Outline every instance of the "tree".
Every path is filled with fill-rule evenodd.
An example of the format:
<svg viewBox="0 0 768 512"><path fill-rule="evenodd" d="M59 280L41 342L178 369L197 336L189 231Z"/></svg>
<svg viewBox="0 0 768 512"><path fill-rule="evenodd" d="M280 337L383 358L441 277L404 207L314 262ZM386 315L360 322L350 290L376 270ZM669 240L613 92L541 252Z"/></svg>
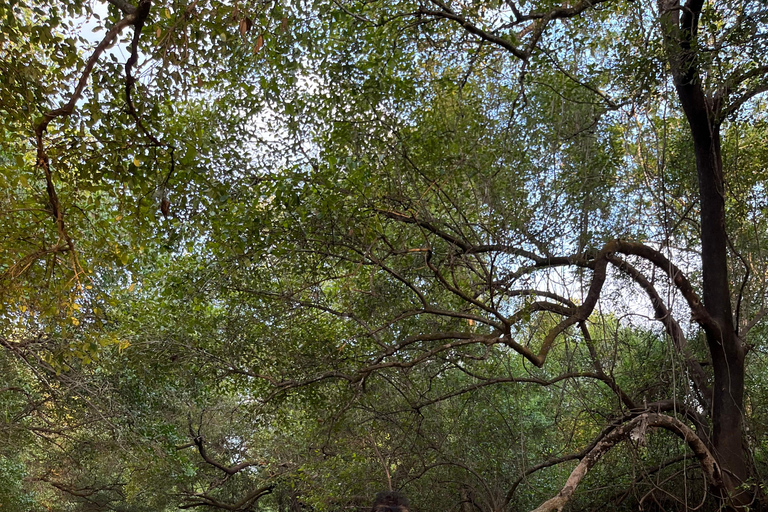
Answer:
<svg viewBox="0 0 768 512"><path fill-rule="evenodd" d="M384 381L417 413L491 386L523 385L562 386L568 411L598 410L602 413L577 429L580 449L535 463L525 460L501 501L487 498L488 509L510 507L521 479L542 469L579 459L564 488L539 508L562 510L583 478L616 446L658 427L679 437L700 463L701 474L721 504L736 510L761 505L760 468L751 457L762 449L745 429L748 354L762 351L766 293L765 260L759 252L765 233L764 101L766 66L765 4L743 0L712 7L697 1L623 4L619 2L381 2L295 5L173 4L111 0L101 39L81 57L62 26L91 9L79 3L4 6L3 71L16 78L3 85L3 109L10 119L3 138L3 180L10 185L2 228L9 245L2 261L4 296L2 347L22 360L34 359L50 376L96 360L102 343L121 354L120 340L167 339L142 327L160 310L159 324L173 331L217 369L205 378L238 390L227 398L271 402L301 387L324 394L330 381L348 381L351 390L326 395L331 402L358 402ZM645 348L622 335L634 327L672 348L671 376L641 364ZM265 487L241 488L230 480L195 506L247 508ZM214 473L239 466L212 462L199 435L192 446ZM585 405L578 390L589 380L608 392ZM130 29L122 63L107 48ZM125 288L156 308L114 300ZM183 251L193 254L175 271L163 267ZM643 297L644 306L623 306L621 292ZM649 311L661 330L637 318ZM191 291L183 282L190 274L199 278Z"/></svg>
<svg viewBox="0 0 768 512"><path fill-rule="evenodd" d="M391 365L409 367L468 344L504 344L536 366L543 367L557 338L573 325L590 338L588 322L602 296L610 265L641 289L688 370L695 406L688 410L688 420L698 427L700 444L692 444L712 488L731 506L743 508L754 501L756 491L747 491L758 478L751 471L743 435L745 336L763 316L761 305L745 316L745 295L752 265L729 240L720 132L724 123L754 98L766 90L764 56L745 33L741 22L766 15L762 6L741 4L704 12L704 3L658 4L655 29L647 30L648 12L602 3L594 10L592 2L551 9L537 6L524 15L513 5L486 9L433 2L428 5L401 6L401 15L425 28L410 40L396 18L385 21L375 5L349 13L370 31L356 27L348 46L363 45L377 35L382 38L371 58L355 58L357 69L382 69L358 76L330 72L322 82L348 99L347 120L335 123L314 164L314 173L298 173L295 190L319 180L344 180L346 184L301 200L312 204L285 203L292 221L299 225L294 249L314 252L316 266L330 268L305 279L316 284L299 300L300 287L281 291L299 305L329 309L342 302L336 314L356 320L373 339L389 328L399 331L393 340L379 340L385 351L349 380L360 379L370 371ZM626 104L649 109L646 93L665 86L663 76L648 77L622 67L604 64L616 44L611 22L648 44L668 69L689 131L698 183L694 209L699 209L698 236L685 239L671 226L687 220L688 211L676 213L665 190L658 191L664 204L659 236L633 233L620 224L595 226L595 201L610 201L599 188L617 177L621 158L611 146L610 112ZM596 190L529 206L533 211L512 204L536 192L527 175L506 169L509 161L546 172L545 164L492 144L502 140L551 150L553 164L582 172L598 186ZM552 126L542 141L514 133L514 120L496 132L490 125L504 120L504 100L525 112L525 100L542 110L544 96L535 86L539 80L570 100L592 102L592 113L574 108L568 115L591 114L592 126L565 117L548 123L534 112L525 121L536 120L529 129ZM707 341L711 377L687 347L687 334L643 267L645 263L666 276L673 293L684 300ZM580 304L551 291L512 287L539 270L564 267L587 270ZM327 279L351 280L355 272L343 263L371 269L367 291L387 304L410 303L375 322L369 316L384 314L383 305L361 312L349 295L323 284ZM408 89L397 82L408 76L397 59L422 58L430 76L460 81L456 87L429 84L413 79L430 100L421 104L443 119L416 112ZM519 342L513 326L539 312L561 317L537 347ZM676 239L701 252L700 289L673 261L667 248ZM581 61L551 38L556 29L582 42L588 30L603 30ZM360 198L349 210L350 221L334 216L314 222L302 216L327 215L327 203L345 193ZM623 419L633 426L637 415L690 441L692 430L640 411ZM458 44L476 43L479 47L465 67L458 52L451 63L444 61L458 39L452 26L464 32ZM570 491L601 454L615 443L606 441L593 449L569 482ZM492 82L518 65L522 68L522 91ZM602 370L597 356L594 378L604 378L631 412L638 407ZM473 102L472 77L484 93L495 85L498 103ZM548 214L570 215L574 221L561 230L541 218L544 204ZM407 361L389 361L387 357L423 344L425 351ZM397 291L379 292L376 283L377 272L403 286ZM607 161L602 168L615 175L594 176L588 168L601 153ZM432 331L410 324L413 318L433 317ZM741 284L730 283L728 251L736 258L730 273L745 277ZM601 145L582 133L591 127L609 141ZM560 510L570 494L565 491L547 505ZM487 329L456 330L460 319ZM762 280L754 284L756 302L763 303ZM631 432L616 425L607 439ZM499 64L499 51L516 62ZM630 75L628 90L615 80ZM525 294L539 299L526 302L513 299ZM340 155L346 152L355 156L339 165ZM698 411L712 413L703 424ZM412 260L419 254L424 256L420 267ZM330 294L328 302L309 298ZM470 68L461 84L461 67ZM473 142L455 140L456 132ZM553 241L567 250L555 252ZM430 341L444 344L428 349ZM734 323L735 310L743 323ZM486 66L487 74L474 70Z"/></svg>

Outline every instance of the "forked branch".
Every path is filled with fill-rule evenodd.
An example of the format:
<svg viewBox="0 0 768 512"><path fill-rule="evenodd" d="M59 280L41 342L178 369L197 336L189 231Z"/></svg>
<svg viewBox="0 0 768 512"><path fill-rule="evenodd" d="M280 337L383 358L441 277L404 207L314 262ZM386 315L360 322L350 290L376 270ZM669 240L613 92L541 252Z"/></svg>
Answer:
<svg viewBox="0 0 768 512"><path fill-rule="evenodd" d="M235 512L240 511L250 510L253 505L257 500L266 495L271 493L274 488L274 484L270 484L253 490L245 496L238 502L233 504L221 501L205 493L196 493L191 496L200 501L195 501L179 506L180 509L188 509L198 507L211 507L223 510L227 510Z"/></svg>
<svg viewBox="0 0 768 512"><path fill-rule="evenodd" d="M196 446L200 455L206 463L222 471L228 475L233 475L248 467L259 465L255 462L245 461L235 465L227 466L220 463L209 456L204 445L205 440L203 436L199 435L193 438L194 445Z"/></svg>

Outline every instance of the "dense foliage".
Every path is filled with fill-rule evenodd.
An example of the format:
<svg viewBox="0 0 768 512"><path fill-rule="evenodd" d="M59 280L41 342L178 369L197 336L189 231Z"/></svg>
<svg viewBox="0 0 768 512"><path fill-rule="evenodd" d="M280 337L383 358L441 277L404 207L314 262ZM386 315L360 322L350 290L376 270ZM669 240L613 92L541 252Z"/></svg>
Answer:
<svg viewBox="0 0 768 512"><path fill-rule="evenodd" d="M768 260L766 256L768 159L768 4L761 0L691 1L385 1L284 2L13 0L0 4L0 244L0 505L3 511L367 510L376 491L388 488L406 492L415 511L508 512L530 510L765 510L768 475Z"/></svg>

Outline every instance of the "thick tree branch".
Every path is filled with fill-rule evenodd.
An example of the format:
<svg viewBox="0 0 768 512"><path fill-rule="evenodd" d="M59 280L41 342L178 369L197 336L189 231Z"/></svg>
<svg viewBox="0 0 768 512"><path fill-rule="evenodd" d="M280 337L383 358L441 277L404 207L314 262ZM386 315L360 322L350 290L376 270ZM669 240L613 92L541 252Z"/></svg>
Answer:
<svg viewBox="0 0 768 512"><path fill-rule="evenodd" d="M706 410L711 405L712 391L706 382L706 375L700 363L694 359L687 349L687 339L681 328L651 282L636 268L624 260L615 256L608 256L609 261L621 271L627 275L645 291L649 298L654 311L655 318L663 324L676 350L684 359L690 371L690 375Z"/></svg>
<svg viewBox="0 0 768 512"><path fill-rule="evenodd" d="M253 490L237 503L232 504L220 501L205 493L198 493L191 495L201 500L200 501L179 505L179 509L187 509L206 506L231 511L244 511L250 509L254 502L266 495L271 493L274 488L274 484L270 484Z"/></svg>
<svg viewBox="0 0 768 512"><path fill-rule="evenodd" d="M450 20L460 25L468 32L479 37L481 39L504 49L508 51L520 59L524 61L528 59L529 55L519 49L509 41L483 29L470 22L463 16L455 12L442 2L438 0L432 0L432 3L439 7L439 10L432 10L421 7L417 12L418 15L423 15Z"/></svg>
<svg viewBox="0 0 768 512"><path fill-rule="evenodd" d="M523 481L532 474L541 470L569 461L583 458L596 447L598 443L617 427L641 415L649 413L658 413L674 411L682 414L695 422L700 420L698 413L683 404L678 403L674 400L665 400L648 404L642 408L632 409L616 419L603 429L588 446L578 452L550 459L529 468L515 480L506 495L505 503L510 504L516 490Z"/></svg>
<svg viewBox="0 0 768 512"><path fill-rule="evenodd" d="M705 478L711 487L720 489L723 485L722 475L718 464L709 449L689 426L674 417L656 413L645 413L614 429L599 441L581 460L569 477L558 495L548 500L532 512L560 512L570 500L579 484L590 469L598 462L600 458L617 444L633 435L645 436L648 427L659 427L670 431L682 439L692 451L698 460Z"/></svg>
<svg viewBox="0 0 768 512"><path fill-rule="evenodd" d="M603 250L607 252L615 252L642 257L652 263L666 274L672 283L682 294L691 310L693 319L706 329L712 329L719 330L719 328L705 308L690 282L678 267L660 252L641 243L621 240L615 240L606 244Z"/></svg>
<svg viewBox="0 0 768 512"><path fill-rule="evenodd" d="M193 442L204 461L210 465L219 469L229 475L233 475L248 467L258 465L258 462L245 461L239 464L229 466L225 466L210 457L207 452L204 446L204 440L203 436L199 435L194 437Z"/></svg>
<svg viewBox="0 0 768 512"><path fill-rule="evenodd" d="M605 250L601 252L595 260L594 271L589 289L582 305L575 309L568 308L547 302L535 302L530 307L516 313L508 322L515 323L531 310L544 310L562 313L566 318L548 332L537 354L532 354L530 350L509 339L505 339L508 345L523 355L539 368L543 366L556 338L569 327L587 319L594 309L603 287L606 277L607 259Z"/></svg>

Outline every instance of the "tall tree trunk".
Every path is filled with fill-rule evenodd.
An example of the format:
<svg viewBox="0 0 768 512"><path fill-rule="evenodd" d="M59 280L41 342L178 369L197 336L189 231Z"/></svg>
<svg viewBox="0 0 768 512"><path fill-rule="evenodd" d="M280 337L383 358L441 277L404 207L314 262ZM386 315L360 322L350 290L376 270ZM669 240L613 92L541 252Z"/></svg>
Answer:
<svg viewBox="0 0 768 512"><path fill-rule="evenodd" d="M745 350L741 341L735 332L731 304L731 293L727 265L727 236L725 224L725 207L719 127L709 117L707 109L697 111L697 116L690 115L686 108L693 135L701 205L701 233L703 296L704 305L717 327L706 329L706 337L712 360L714 376L712 410L712 440L714 451L723 471L726 487L737 505L747 505L750 500L749 493L738 491L738 487L747 481L749 474L743 438L743 410Z"/></svg>
<svg viewBox="0 0 768 512"><path fill-rule="evenodd" d="M712 360L714 379L712 410L712 446L723 471L725 484L734 506L745 506L751 502L751 492L739 487L748 480L749 472L743 439L743 410L745 349L734 328L727 260L727 236L725 218L724 183L720 139L720 127L717 115L704 93L698 74L684 68L675 78L676 89L693 136L700 200L703 301L705 308L714 322L714 327L704 328ZM686 66L693 67L694 62L686 62Z"/></svg>
<svg viewBox="0 0 768 512"><path fill-rule="evenodd" d="M721 467L730 507L738 508L750 505L752 492L741 486L749 479L746 448L743 442L743 410L745 349L734 328L728 265L723 169L721 156L719 106L707 98L698 69L696 36L703 0L689 0L682 7L678 0L660 0L659 4L662 17L662 27L670 65L678 97L690 127L694 145L700 200L703 302L712 322L704 322L707 341L712 360L714 376L712 407L712 448Z"/></svg>

